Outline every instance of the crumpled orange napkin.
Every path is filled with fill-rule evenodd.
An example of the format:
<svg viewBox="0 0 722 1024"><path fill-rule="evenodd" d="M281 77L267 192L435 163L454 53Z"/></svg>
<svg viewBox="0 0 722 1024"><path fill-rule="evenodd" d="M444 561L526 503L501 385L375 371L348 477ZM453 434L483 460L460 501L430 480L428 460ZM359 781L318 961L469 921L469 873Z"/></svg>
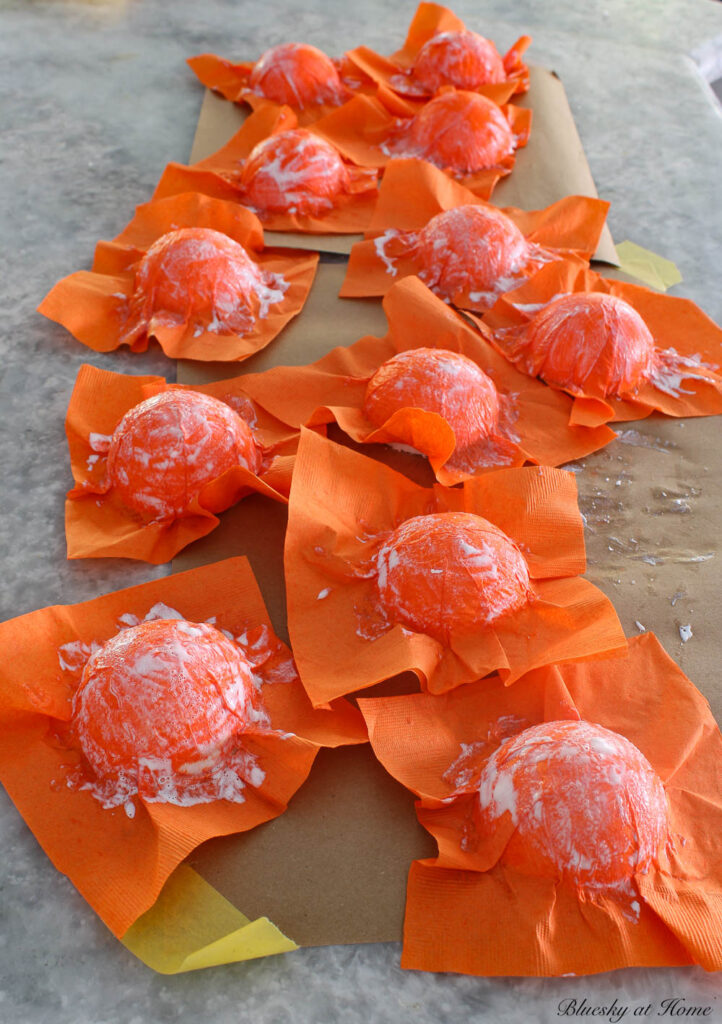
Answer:
<svg viewBox="0 0 722 1024"><path fill-rule="evenodd" d="M505 469L466 481L460 489L422 488L388 467L303 429L291 489L285 551L285 570L289 632L301 679L315 707L411 669L427 691L438 694L497 670L508 685L534 667L562 660L577 660L627 649L624 634L613 607L603 593L579 575L586 569L583 526L577 503L576 485L573 474L550 468ZM473 633L451 637L450 645L385 620L379 612L376 556L391 531L408 519L436 512L472 512L500 528L525 553L534 600Z"/></svg>
<svg viewBox="0 0 722 1024"><path fill-rule="evenodd" d="M390 57L384 57L364 45L347 52L346 57L362 72L378 85L378 96L396 113L413 113L418 104L429 98L429 92L414 75L414 66L421 50L428 41L439 34L465 31L466 25L450 9L433 3L421 2L411 22L404 45ZM508 85L513 83L513 92L517 94L527 92L529 85L529 71L522 58L532 39L525 34L517 40L501 60L506 78L500 82L481 85L477 91L496 101L500 95L507 96Z"/></svg>
<svg viewBox="0 0 722 1024"><path fill-rule="evenodd" d="M298 128L298 119L290 107L264 107L253 113L225 145L215 153L191 166L173 163L167 165L154 193L154 200L184 192L193 191L250 206L240 177L244 163L256 145L271 136ZM254 210L267 231L292 231L314 234L351 234L363 232L369 225L378 195L376 170L346 163L349 179L349 190L336 197L330 210L315 214L296 210L280 211Z"/></svg>
<svg viewBox="0 0 722 1024"><path fill-rule="evenodd" d="M278 108L282 104L251 88L249 80L256 62L247 61L236 63L213 54L206 53L187 58L187 63L202 84L233 102L248 104L254 111ZM358 90L371 91L374 87L374 82L364 74L359 67L347 58L328 58L322 55L325 60L329 60L340 80L335 90L330 87L330 92L335 94L326 101L308 105L301 102L292 105L301 125L308 125L352 97Z"/></svg>
<svg viewBox="0 0 722 1024"><path fill-rule="evenodd" d="M428 162L411 158L391 161L385 170L372 219L366 231L366 239L353 245L345 279L340 293L341 297L362 297L384 295L396 280L416 273L429 284L428 270L418 249L419 233L435 215L467 205L487 207L486 203L468 189ZM507 278L500 279L492 292L475 288L443 296L462 308L483 312L495 302L501 292L513 290L550 261L569 259L576 267L585 267L595 251L606 219L609 203L585 196L568 196L542 210L526 212L512 207L502 210L527 239L528 251L525 261Z"/></svg>
<svg viewBox="0 0 722 1024"><path fill-rule="evenodd" d="M544 267L531 279L513 291L501 296L482 321L469 314L487 339L509 359L515 335L551 300L566 292L597 292L610 294L626 301L638 312L651 332L657 349L670 352L672 364L679 364L669 378L680 375L669 390L660 388L650 381L642 384L634 394L604 399L586 394L575 394L570 420L572 425L597 426L605 423L640 420L657 411L675 417L690 417L722 414L722 330L691 300L660 293L645 287L604 278L592 270L575 267L569 263L555 263Z"/></svg>
<svg viewBox="0 0 722 1024"><path fill-rule="evenodd" d="M700 964L707 970L722 969L722 798L719 785L722 738L705 699L663 650L653 633L632 638L625 658L541 667L506 689L498 678L463 687L437 698L426 694L359 700L375 754L395 778L418 795L418 818L438 841L439 857L414 862L409 876L402 967L483 975L583 975L625 967ZM472 824L481 767L506 738L539 723L582 718L622 735L642 751L663 782L668 804L671 839L664 862L633 878L639 895L637 908L603 890L593 894L547 876L523 874L499 860L503 850L489 851L474 836Z"/></svg>
<svg viewBox="0 0 722 1024"><path fill-rule="evenodd" d="M394 117L377 97L361 94L314 123L313 131L330 142L349 160L361 167L385 168L393 159L419 155L404 149L404 139L411 126L411 117ZM531 129L531 111L504 103L500 108L508 122L514 138L514 152L503 158L498 165L468 174L458 174L444 167L445 172L456 178L469 190L483 199L489 199L498 181L512 171L515 161L515 152L527 144ZM393 143L394 151L389 148Z"/></svg>
<svg viewBox="0 0 722 1024"><path fill-rule="evenodd" d="M317 253L264 247L262 226L255 214L235 203L187 192L141 205L128 225L113 241L97 243L92 271L79 271L59 281L42 301L37 311L64 326L78 341L97 351L109 352L128 342L132 351L145 351L150 339L146 333L124 342L124 335L130 324L130 302L134 292L138 265L151 245L167 233L184 228L207 228L220 232L241 245L263 272L282 277L286 283L282 299L271 303L266 314L256 318L253 328L243 335L218 332L212 316L205 316L201 325L191 322L187 313L185 323L174 326L156 323L152 332L167 355L173 358L201 360L238 361L265 347L303 307L314 277L319 257Z"/></svg>
<svg viewBox="0 0 722 1024"><path fill-rule="evenodd" d="M160 564L169 561L185 546L215 529L219 522L218 515L253 490L284 503L289 492L294 457L299 435L297 431L280 422L243 392L243 377L188 388L224 401L248 422L263 451L262 469L258 475L239 465L203 486L187 515L173 521L147 522L118 498L106 480L107 448L109 438L124 415L132 408L159 391L170 389L162 377L125 375L99 369L84 364L78 374L66 417L66 430L75 485L69 493L65 510L66 535L69 558L102 557L129 557Z"/></svg>
<svg viewBox="0 0 722 1024"><path fill-rule="evenodd" d="M234 558L74 605L49 607L0 624L3 649L12 652L0 670L0 780L54 865L67 876L113 932L120 937L154 902L168 876L190 851L209 838L245 831L279 815L307 777L319 747L366 742L365 729L356 709L343 700L328 711L313 711L301 686L288 648L274 636L262 598L246 558ZM134 799L135 812L131 818L123 807L105 809L88 790L68 787L67 777L79 763L80 753L60 738L71 715L71 701L91 645L111 638L129 621L143 620L159 601L192 622L209 620L244 641L262 686L261 698L271 719L270 732L258 728L243 741L267 775L259 787L248 786L245 803L222 801L185 806Z"/></svg>
<svg viewBox="0 0 722 1024"><path fill-rule="evenodd" d="M306 367L275 367L262 373L247 375L244 381L245 392L268 411L291 426L319 428L334 420L356 442L410 445L428 457L439 483L449 486L501 465L522 465L526 462L555 466L581 458L617 437L608 427L587 428L569 425L572 399L519 372L443 301L432 294L418 278L406 277L390 288L383 303L390 329L384 338L364 337L349 348L337 348L317 362ZM450 350L468 357L490 376L503 398L503 428L488 442L469 449L458 448L453 429L439 413L411 407L401 408L380 427L368 420L363 410L368 381L382 364L399 353L420 347Z"/></svg>

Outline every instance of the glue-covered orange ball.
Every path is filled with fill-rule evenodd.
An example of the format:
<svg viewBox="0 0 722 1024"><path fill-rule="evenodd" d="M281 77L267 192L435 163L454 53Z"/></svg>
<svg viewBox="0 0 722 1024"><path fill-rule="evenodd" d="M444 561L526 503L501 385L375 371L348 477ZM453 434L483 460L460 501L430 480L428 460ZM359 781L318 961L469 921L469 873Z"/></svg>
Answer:
<svg viewBox="0 0 722 1024"><path fill-rule="evenodd" d="M303 213L319 213L331 209L336 198L347 189L349 174L339 154L331 144L304 129L295 129L276 134L258 143L251 152L242 169L240 181L245 193L244 200L252 207L262 212L279 212L291 210Z"/></svg>
<svg viewBox="0 0 722 1024"><path fill-rule="evenodd" d="M122 631L105 643L87 662L73 704L73 723L83 754L98 779L128 776L135 778L148 771L160 785L176 791L178 778L195 779L218 768L232 739L264 716L255 702L252 666L239 647L213 626L172 619L147 621Z"/></svg>
<svg viewBox="0 0 722 1024"><path fill-rule="evenodd" d="M400 624L414 631L427 634L446 644L456 635L465 635L483 629L501 616L519 609L528 601L530 591L528 569L524 556L514 542L493 524L474 514L449 512L418 516L405 521L391 533L379 551L376 559L377 583L381 606L390 621Z"/></svg>
<svg viewBox="0 0 722 1024"><path fill-rule="evenodd" d="M466 447L489 436L496 427L499 411L499 397L493 381L479 366L466 356L443 349L420 348L399 353L380 366L368 383L363 408L364 415L375 425L381 427L398 409L415 408L438 414L444 418L454 431L457 447Z"/></svg>
<svg viewBox="0 0 722 1024"><path fill-rule="evenodd" d="M485 84L499 83L505 80L506 76L502 59L491 41L471 31L462 30L439 33L427 41L420 51L413 69L414 75L418 82L431 93L436 92L442 85L452 85L465 90L474 90Z"/></svg>
<svg viewBox="0 0 722 1024"><path fill-rule="evenodd" d="M512 220L499 210L486 206L466 205L439 213L431 219L419 233L417 250L422 269L420 276L427 284L444 297L450 298L459 292L491 292L507 277L518 269L528 256L528 244L524 236Z"/></svg>
<svg viewBox="0 0 722 1024"><path fill-rule="evenodd" d="M240 466L257 474L261 465L261 453L248 424L229 406L215 398L195 391L169 390L155 395L129 410L113 432L108 453L107 470L109 482L125 505L151 520L173 519L182 515L205 484L216 479L232 467Z"/></svg>
<svg viewBox="0 0 722 1024"><path fill-rule="evenodd" d="M654 340L644 321L634 308L620 298L602 293L576 293L562 296L541 309L521 334L515 359L526 372L556 386L603 396L614 396L633 392L647 377L653 366L655 353Z"/></svg>
<svg viewBox="0 0 722 1024"><path fill-rule="evenodd" d="M502 855L502 861L526 873L562 878L581 886L615 887L650 868L667 836L667 805L662 781L638 748L623 736L595 724L582 721L557 721L528 728L503 744L489 760L481 775L479 791L482 829L492 831L507 812L515 829Z"/></svg>
<svg viewBox="0 0 722 1024"><path fill-rule="evenodd" d="M343 91L339 75L332 61L322 51L311 45L296 43L288 43L273 47L265 51L253 67L249 79L250 90L278 103L288 105L298 109L325 103L337 103Z"/></svg>
<svg viewBox="0 0 722 1024"><path fill-rule="evenodd" d="M247 333L254 325L260 305L259 295L265 288L262 271L239 243L220 232L207 228L183 228L167 233L154 242L141 261L136 276L132 307L133 315L170 326L186 323L199 317L212 321L209 328L217 333Z"/></svg>
<svg viewBox="0 0 722 1024"><path fill-rule="evenodd" d="M430 100L414 118L409 131L409 141L420 156L439 167L466 174L494 167L513 151L514 145L513 135L507 119L497 105L478 93L462 91L454 91L439 95Z"/></svg>

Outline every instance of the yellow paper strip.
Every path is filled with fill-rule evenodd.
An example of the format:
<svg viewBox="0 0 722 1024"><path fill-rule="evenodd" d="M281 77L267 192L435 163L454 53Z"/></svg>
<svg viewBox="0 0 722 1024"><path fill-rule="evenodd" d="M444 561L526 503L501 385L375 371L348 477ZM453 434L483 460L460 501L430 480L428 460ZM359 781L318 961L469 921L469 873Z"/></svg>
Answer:
<svg viewBox="0 0 722 1024"><path fill-rule="evenodd" d="M121 940L127 949L155 971L165 974L173 974L291 951L299 947L266 918L251 921L194 871L186 865L181 865L168 880L155 904L131 926Z"/></svg>
<svg viewBox="0 0 722 1024"><path fill-rule="evenodd" d="M616 244L620 269L658 291L664 292L672 286L682 281L682 276L677 267L674 263L628 240Z"/></svg>

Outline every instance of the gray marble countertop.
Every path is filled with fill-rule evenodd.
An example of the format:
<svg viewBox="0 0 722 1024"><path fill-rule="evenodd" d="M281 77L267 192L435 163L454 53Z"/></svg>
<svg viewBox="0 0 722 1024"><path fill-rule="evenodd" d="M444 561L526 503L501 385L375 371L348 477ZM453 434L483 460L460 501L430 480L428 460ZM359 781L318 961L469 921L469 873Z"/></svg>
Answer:
<svg viewBox="0 0 722 1024"><path fill-rule="evenodd" d="M58 277L89 265L96 239L113 237L126 224L136 204L147 200L167 161L188 158L203 91L185 65L185 57L206 50L240 58L293 37L335 54L361 41L387 52L401 42L414 5L360 0L347 10L329 0L241 2L164 0L0 0L2 123L0 175L3 245L0 253L2 408L0 549L3 553L2 620L56 602L75 602L161 575L165 569L111 560L66 562L62 498L71 481L62 422L76 373L83 361L122 372L173 374L175 367L156 350L136 358L123 351L103 356L78 346L63 329L35 315L35 306ZM138 1024L150 1021L358 1022L549 1021L562 1019L560 1001L586 998L588 1006L627 1005L628 1012L651 1003L650 1016L658 1015L666 997L712 1007L705 1020L722 1020L722 985L699 969L628 970L586 979L482 979L401 972L397 944L306 949L286 956L168 978L153 974L117 943L67 880L54 870L4 792L0 791L1 862L0 867L0 1020L31 1024ZM722 321L719 257L722 246L722 122L719 108L688 54L722 33L722 4L709 0L603 0L598 4L564 0L554 3L459 0L454 9L471 26L506 47L524 30L533 35L532 61L556 69L564 82L601 196L611 201L610 225L616 239L631 239L677 261L685 281L674 290L697 301L714 320Z"/></svg>

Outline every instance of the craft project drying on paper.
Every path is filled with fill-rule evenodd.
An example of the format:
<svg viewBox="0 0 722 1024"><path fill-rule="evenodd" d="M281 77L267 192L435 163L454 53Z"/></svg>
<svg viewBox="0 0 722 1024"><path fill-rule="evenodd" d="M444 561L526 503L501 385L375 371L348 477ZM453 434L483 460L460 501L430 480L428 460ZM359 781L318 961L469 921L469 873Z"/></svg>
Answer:
<svg viewBox="0 0 722 1024"><path fill-rule="evenodd" d="M408 277L391 287L383 302L390 330L384 338L366 337L348 348L338 348L308 367L278 367L244 378L245 391L275 416L294 427L320 427L335 420L354 441L399 446L427 456L439 481L447 486L500 466L519 466L527 462L558 466L602 447L616 436L608 427L589 428L569 426L572 399L520 373L459 316L415 278ZM417 347L422 337L425 347Z"/></svg>
<svg viewBox="0 0 722 1024"><path fill-rule="evenodd" d="M289 631L301 678L314 706L412 670L424 689L437 694L498 670L508 685L536 665L621 651L627 644L614 610L602 593L579 576L585 567L583 531L573 475L552 469L504 470L465 482L463 489L424 489L383 465L303 430L291 489L285 559Z"/></svg>
<svg viewBox="0 0 722 1024"><path fill-rule="evenodd" d="M299 115L303 123L310 123L326 110L345 103L363 83L365 77L357 67L345 60L333 60L316 47L308 44L291 42L272 47L264 52L256 62L235 63L212 54L203 54L189 58L187 62L202 84L222 94L225 98L235 102L245 102L255 109L261 109L269 104L290 106Z"/></svg>
<svg viewBox="0 0 722 1024"><path fill-rule="evenodd" d="M154 199L191 191L240 202L257 214L267 230L315 232L354 233L363 231L369 224L377 196L377 171L372 168L360 168L345 160L330 142L299 126L295 114L287 107L257 110L219 151L192 166L171 163L166 167L154 194Z"/></svg>
<svg viewBox="0 0 722 1024"><path fill-rule="evenodd" d="M66 427L75 482L66 502L66 533L70 558L108 556L138 558L157 563L170 560L183 546L215 529L220 514L252 490L284 503L290 487L291 469L299 433L276 420L242 391L242 378L200 388L167 387L163 378L127 376L84 366L80 369L67 414Z"/></svg>
<svg viewBox="0 0 722 1024"><path fill-rule="evenodd" d="M637 420L656 410L672 416L712 415L722 413L722 331L692 302L651 291L642 287L603 279L597 274L557 263L543 268L529 283L501 297L485 318L481 329L492 344L523 371L571 394L575 399L571 422L590 425L619 420Z"/></svg>
<svg viewBox="0 0 722 1024"><path fill-rule="evenodd" d="M383 57L363 45L345 54L365 75L377 84L381 95L386 97L388 93L406 100L425 101L444 86L485 92L494 98L496 85L513 83L513 92L524 93L529 87L529 72L522 58L531 41L529 36L521 36L502 58L492 41L469 29L451 10L432 3L421 3L412 19L404 46L390 57Z"/></svg>
<svg viewBox="0 0 722 1024"><path fill-rule="evenodd" d="M439 698L424 694L360 700L374 752L392 775L418 795L418 818L438 842L438 857L413 863L409 878L402 967L486 975L536 975L587 974L629 966L700 964L710 971L722 968L722 925L718 895L722 864L716 839L722 816L722 800L716 775L722 739L704 698L667 656L654 636L647 634L632 640L624 658L539 668L508 690L498 680L464 686Z"/></svg>
<svg viewBox="0 0 722 1024"><path fill-rule="evenodd" d="M222 799L241 804L248 784L258 788L266 777L258 762L244 747L244 736L269 727L268 717L260 700L247 650L211 624L189 622L172 608L153 608L142 623L125 628L97 648L86 660L73 700L70 727L83 754L83 764L72 784L86 789L107 808L123 806L130 817L135 815L134 797L186 806ZM66 651L63 647L60 655L64 665Z"/></svg>
<svg viewBox="0 0 722 1024"><path fill-rule="evenodd" d="M346 158L363 167L384 168L394 159L411 157L426 160L460 181L477 196L488 199L498 180L513 170L516 149L526 146L531 128L531 111L508 105L501 106L481 94L450 88L423 105L413 117L394 117L377 97L359 95L340 108L322 118L314 124L314 131L336 146Z"/></svg>
<svg viewBox="0 0 722 1024"><path fill-rule="evenodd" d="M347 275L340 293L342 297L382 295L399 279L416 273L438 296L461 308L483 312L493 305L501 293L514 289L549 262L566 259L583 268L595 251L605 222L608 203L583 196L570 196L541 211L501 210L488 204L423 160L393 160L386 169L379 192L379 197L365 240L352 246Z"/></svg>
<svg viewBox="0 0 722 1024"><path fill-rule="evenodd" d="M138 206L133 220L113 242L97 244L92 272L80 271L58 282L37 309L45 316L62 324L82 343L104 353L126 344L134 351L144 351L153 337L170 357L204 360L242 360L269 343L302 308L314 277L318 255L265 249L261 224L253 213L235 204L192 193L186 193Z"/></svg>
<svg viewBox="0 0 722 1024"><path fill-rule="evenodd" d="M359 714L344 701L325 712L313 711L300 684L290 652L274 634L247 560L233 559L76 605L44 609L0 625L0 639L14 653L0 680L0 779L56 867L67 875L115 934L120 936L154 902L167 877L191 850L211 837L245 831L279 815L306 778L319 747L364 742L366 734Z"/></svg>

